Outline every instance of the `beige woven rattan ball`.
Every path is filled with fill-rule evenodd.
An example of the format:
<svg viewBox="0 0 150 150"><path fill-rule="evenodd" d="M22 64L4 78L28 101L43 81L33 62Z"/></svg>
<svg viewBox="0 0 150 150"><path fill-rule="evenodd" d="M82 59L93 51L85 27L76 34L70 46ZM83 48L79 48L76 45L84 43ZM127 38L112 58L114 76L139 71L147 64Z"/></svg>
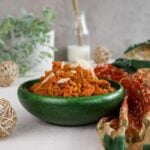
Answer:
<svg viewBox="0 0 150 150"><path fill-rule="evenodd" d="M96 64L97 63L107 63L110 58L110 53L108 49L102 46L99 47L98 47L94 50L93 54L93 58Z"/></svg>
<svg viewBox="0 0 150 150"><path fill-rule="evenodd" d="M5 61L1 63L0 66L0 86L4 87L2 86L8 86L15 80L19 73L19 70L17 65L12 61Z"/></svg>
<svg viewBox="0 0 150 150"><path fill-rule="evenodd" d="M8 101L4 99L0 99L0 139L7 137L12 131L14 128L16 124L17 119L16 114L14 110L11 106L9 102L10 101Z"/></svg>

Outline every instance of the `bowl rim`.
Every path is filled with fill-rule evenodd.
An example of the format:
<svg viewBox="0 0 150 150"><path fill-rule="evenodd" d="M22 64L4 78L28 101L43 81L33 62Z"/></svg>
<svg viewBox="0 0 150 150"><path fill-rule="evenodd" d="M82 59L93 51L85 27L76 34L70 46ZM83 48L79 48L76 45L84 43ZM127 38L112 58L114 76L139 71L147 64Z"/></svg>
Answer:
<svg viewBox="0 0 150 150"><path fill-rule="evenodd" d="M34 83L40 79L32 79L34 80L29 80L24 82L19 86L18 91L18 95L20 91L29 95L30 96L34 96L38 98L44 98L44 99L49 101L49 99L55 99L52 101L58 102L71 101L73 102L82 101L86 102L84 101L90 102L90 98L94 99L92 101L95 99L99 99L98 98L100 99L105 97L106 98L107 96L107 99L111 99L111 97L116 95L121 92L123 92L124 95L124 91L125 91L122 85L119 83L115 81L111 80L106 80L108 81L112 84L115 84L117 88L115 91L110 93L98 95L88 96L72 97L68 97L54 96L50 96L37 94L30 91L28 89L27 85L32 84L30 83Z"/></svg>

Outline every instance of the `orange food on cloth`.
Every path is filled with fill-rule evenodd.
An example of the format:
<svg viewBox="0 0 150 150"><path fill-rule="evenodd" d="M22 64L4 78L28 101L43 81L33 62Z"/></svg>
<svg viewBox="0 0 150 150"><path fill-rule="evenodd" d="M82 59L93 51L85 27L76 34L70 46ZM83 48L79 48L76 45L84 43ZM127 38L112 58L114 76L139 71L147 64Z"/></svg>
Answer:
<svg viewBox="0 0 150 150"><path fill-rule="evenodd" d="M90 96L108 93L113 92L115 89L111 87L110 83L106 80L102 79L99 79L95 76L93 74L91 71L91 70L84 69L80 66L79 65L77 66L69 64L65 64L61 62L55 61L57 62L53 62L52 70L44 73L46 74L42 77L41 77L39 82L33 85L30 89L33 93L42 94L40 95L56 96L73 97L86 96Z"/></svg>
<svg viewBox="0 0 150 150"><path fill-rule="evenodd" d="M129 74L121 69L119 69L112 65L108 64L109 65L105 65L99 66L101 65L96 66L95 70L94 71L98 78L100 78L111 79L119 82L123 85L126 90L126 96L124 101L120 109L120 115L118 118L114 118L111 120L105 119L105 122L103 119L99 122L99 126L104 125L106 121L111 123L110 128L116 129L116 134L120 127L119 123L124 121L125 125L123 125L125 128L126 141L129 143L134 143L145 140L144 139L146 130L150 127L150 87L144 83L144 81L140 73L138 72L134 74L133 75ZM122 112L122 110L124 110L123 114ZM122 117L121 114L122 114L124 115Z"/></svg>

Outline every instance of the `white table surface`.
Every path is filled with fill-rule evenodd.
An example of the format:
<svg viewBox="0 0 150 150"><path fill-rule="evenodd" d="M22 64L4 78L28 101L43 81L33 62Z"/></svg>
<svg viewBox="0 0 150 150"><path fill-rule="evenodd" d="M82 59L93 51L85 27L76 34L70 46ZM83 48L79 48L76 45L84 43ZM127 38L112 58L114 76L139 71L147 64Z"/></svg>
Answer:
<svg viewBox="0 0 150 150"><path fill-rule="evenodd" d="M103 148L100 142L98 135L96 131L96 124L86 126L78 127L63 127L57 126L44 122L33 116L24 109L20 103L17 97L17 89L19 85L23 82L28 80L32 78L20 78L15 81L10 87L0 87L0 98L4 98L9 100L15 110L17 114L17 124L11 135L3 140L0 141L0 149L3 150L35 150L33 149L40 150L103 150Z"/></svg>

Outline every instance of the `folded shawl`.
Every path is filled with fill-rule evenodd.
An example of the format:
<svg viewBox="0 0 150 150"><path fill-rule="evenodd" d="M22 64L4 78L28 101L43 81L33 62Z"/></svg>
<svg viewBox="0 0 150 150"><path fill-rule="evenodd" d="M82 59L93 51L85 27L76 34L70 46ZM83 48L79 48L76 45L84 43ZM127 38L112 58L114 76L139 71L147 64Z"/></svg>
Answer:
<svg viewBox="0 0 150 150"><path fill-rule="evenodd" d="M117 116L110 116L102 118L100 120L97 125L97 130L101 140L106 150L150 150L150 87L143 82L141 73L138 72L133 75L128 75L127 73L123 73L123 71L110 65L106 65L108 66L98 66L95 70L96 75L100 78L104 78L111 79L115 80L121 83L126 90L126 95L120 108L119 112ZM119 76L114 76L117 74L121 75Z"/></svg>

